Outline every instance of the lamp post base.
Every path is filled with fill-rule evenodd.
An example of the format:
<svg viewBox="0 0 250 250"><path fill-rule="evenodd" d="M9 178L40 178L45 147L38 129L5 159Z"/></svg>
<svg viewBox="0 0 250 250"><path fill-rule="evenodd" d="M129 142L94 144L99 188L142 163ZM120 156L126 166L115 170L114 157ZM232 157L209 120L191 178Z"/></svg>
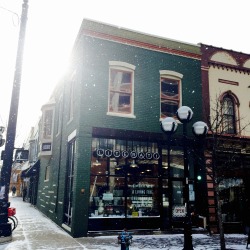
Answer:
<svg viewBox="0 0 250 250"><path fill-rule="evenodd" d="M184 246L183 250L194 250L192 242L192 226L190 221L189 221L185 223L184 228Z"/></svg>
<svg viewBox="0 0 250 250"><path fill-rule="evenodd" d="M12 232L11 223L4 223L0 224L0 243L2 243L7 242L12 240Z"/></svg>

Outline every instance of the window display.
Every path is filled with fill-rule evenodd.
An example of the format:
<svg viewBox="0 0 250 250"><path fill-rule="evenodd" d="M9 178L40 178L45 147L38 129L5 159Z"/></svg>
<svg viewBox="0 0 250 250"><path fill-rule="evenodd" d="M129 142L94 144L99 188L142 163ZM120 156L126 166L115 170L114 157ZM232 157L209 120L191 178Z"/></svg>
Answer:
<svg viewBox="0 0 250 250"><path fill-rule="evenodd" d="M125 215L124 208L124 200L123 192L124 182L124 178L106 177L100 176L96 176L91 178L91 185L90 208L90 217L94 217L123 216Z"/></svg>
<svg viewBox="0 0 250 250"><path fill-rule="evenodd" d="M93 219L102 218L139 218L160 217L160 212L165 217L170 217L169 205L183 205L182 181L176 181L171 184L179 184L171 186L171 190L173 190L175 195L169 200L169 184L167 178L174 177L175 179L182 178L183 174L183 157L182 152L178 149L171 151L171 161L170 170L168 169L166 148L162 150L162 156L161 163L163 167L160 169L159 164L160 156L157 143L137 141L97 138L93 138L92 143L92 156L90 189L89 218Z"/></svg>
<svg viewBox="0 0 250 250"><path fill-rule="evenodd" d="M156 196L157 198L157 186L154 179L151 179L147 181L149 182L143 182L136 184L128 185L130 193L128 200L130 204L128 211L128 216L159 216L159 211Z"/></svg>
<svg viewBox="0 0 250 250"><path fill-rule="evenodd" d="M158 180L151 179L146 182L140 182L136 184L128 184L127 187L124 184L126 179L122 177L99 177L97 176L91 179L91 185L90 208L90 217L126 217L132 217L155 216L159 216L159 211L156 198L157 196L156 181ZM132 182L129 179L128 182Z"/></svg>

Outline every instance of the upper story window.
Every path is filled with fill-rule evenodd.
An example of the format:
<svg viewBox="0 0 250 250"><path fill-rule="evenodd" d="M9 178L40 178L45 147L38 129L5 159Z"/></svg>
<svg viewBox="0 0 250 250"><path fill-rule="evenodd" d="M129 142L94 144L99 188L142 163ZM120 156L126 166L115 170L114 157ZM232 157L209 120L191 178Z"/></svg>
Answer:
<svg viewBox="0 0 250 250"><path fill-rule="evenodd" d="M176 115L176 111L177 111L180 105L181 101L181 80L183 76L182 74L172 71L165 70L161 70L160 73L160 80L161 86L160 84L161 98L161 118L170 117L172 117Z"/></svg>
<svg viewBox="0 0 250 250"><path fill-rule="evenodd" d="M48 139L50 139L52 136L52 130L53 126L52 128L53 122L53 110L51 109L47 109L49 110L45 110L44 114L43 133L43 138Z"/></svg>
<svg viewBox="0 0 250 250"><path fill-rule="evenodd" d="M134 74L135 66L127 63L121 62L113 61L109 63L109 99L108 114L129 117L134 117Z"/></svg>
<svg viewBox="0 0 250 250"><path fill-rule="evenodd" d="M52 146L54 126L54 120L55 106L55 102L53 98L48 102L48 103L42 106L42 117L40 122L39 123L39 130L41 131L39 137L40 141L39 145L40 149L38 150L40 155L51 155L52 153Z"/></svg>
<svg viewBox="0 0 250 250"><path fill-rule="evenodd" d="M228 94L224 96L222 102L223 121L223 132L229 134L235 134L236 132L236 123L235 108L235 104L233 98Z"/></svg>

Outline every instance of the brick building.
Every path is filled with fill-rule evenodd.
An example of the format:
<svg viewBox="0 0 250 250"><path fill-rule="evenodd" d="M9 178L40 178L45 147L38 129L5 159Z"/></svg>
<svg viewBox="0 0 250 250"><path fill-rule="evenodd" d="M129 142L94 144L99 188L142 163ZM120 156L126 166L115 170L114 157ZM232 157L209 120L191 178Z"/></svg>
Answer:
<svg viewBox="0 0 250 250"><path fill-rule="evenodd" d="M43 113L40 130L40 170L37 203L37 208L75 237L86 236L90 231L120 230L125 226L131 229L166 229L182 225L184 213L184 176L181 123L177 132L170 141L171 146L170 159L168 164L167 136L161 131L160 121L167 116L175 117L177 108L184 105L192 108L195 122L202 119L201 53L200 46L153 36L85 19L77 36L72 53L70 70L56 87L49 102L42 107ZM196 192L195 166L203 163L202 152L191 147L189 164L190 172L190 184L198 198L190 200L193 207L199 202L199 213L207 217L206 200L202 199L208 191L200 189ZM193 141L190 123L188 129L190 146Z"/></svg>
<svg viewBox="0 0 250 250"><path fill-rule="evenodd" d="M219 206L221 207L222 219L225 232L243 232L243 227L246 223L245 219L250 207L249 201L250 193L249 178L250 180L250 55L243 53L203 44L201 44L201 48L202 58L201 63L203 91L203 118L210 126L210 134L208 138L206 153L208 200L209 221L211 226L211 230L218 231L218 225L217 210ZM215 191L215 179L217 179L219 196L219 200L216 202ZM213 175L217 174L217 178Z"/></svg>

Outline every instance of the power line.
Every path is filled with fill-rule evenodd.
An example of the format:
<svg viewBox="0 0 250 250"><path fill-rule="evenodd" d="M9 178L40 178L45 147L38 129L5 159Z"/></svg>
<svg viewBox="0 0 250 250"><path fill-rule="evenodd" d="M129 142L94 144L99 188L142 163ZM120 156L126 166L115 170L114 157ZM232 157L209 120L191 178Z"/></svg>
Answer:
<svg viewBox="0 0 250 250"><path fill-rule="evenodd" d="M20 22L20 18L18 14L18 13L12 11L2 6L0 6L0 9L4 10L13 14L12 19L13 24L14 26L18 26ZM18 21L18 22L16 25L13 17L14 16L16 16Z"/></svg>

